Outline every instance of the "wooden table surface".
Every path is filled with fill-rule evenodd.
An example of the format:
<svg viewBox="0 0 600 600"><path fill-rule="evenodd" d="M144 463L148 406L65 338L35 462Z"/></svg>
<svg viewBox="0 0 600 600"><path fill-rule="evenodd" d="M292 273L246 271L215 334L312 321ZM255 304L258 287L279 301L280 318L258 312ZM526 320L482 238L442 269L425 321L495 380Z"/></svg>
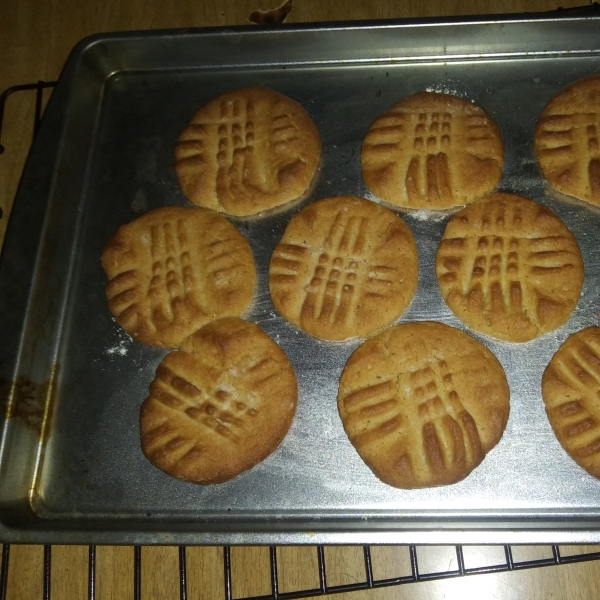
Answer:
<svg viewBox="0 0 600 600"><path fill-rule="evenodd" d="M19 83L56 80L71 48L82 38L94 33L122 30L248 24L248 16L257 9L274 8L278 0L174 0L162 3L156 0L107 0L91 3L74 0L4 0L0 5L0 91ZM600 599L600 561L592 562L506 573L479 575L342 594L356 600L465 598L542 599L554 598ZM287 23L341 20L396 18L552 10L583 5L587 0L352 0L295 0ZM0 245L30 141L34 95L21 94L8 102L2 138L6 151L0 158ZM98 547L96 553L96 599L131 599L134 595L134 550L130 547ZM52 599L70 600L88 597L88 548L83 546L52 546L50 588ZM179 599L179 555L176 547L144 547L141 552L141 597L145 599ZM199 547L186 549L188 599L224 599L223 548ZM11 546L6 597L12 600L41 599L44 591L43 546ZM268 548L248 547L231 550L233 596L239 598L271 593ZM316 549L286 547L277 549L279 592L319 587ZM328 585L365 581L363 549L354 547L325 548ZM408 574L411 568L406 547L373 548L374 577L378 579ZM454 548L418 548L419 564L422 572L457 568ZM465 547L466 567L504 562L503 550L497 547ZM515 547L515 561L552 556L550 547ZM595 548L570 547L562 549L565 554L599 550Z"/></svg>

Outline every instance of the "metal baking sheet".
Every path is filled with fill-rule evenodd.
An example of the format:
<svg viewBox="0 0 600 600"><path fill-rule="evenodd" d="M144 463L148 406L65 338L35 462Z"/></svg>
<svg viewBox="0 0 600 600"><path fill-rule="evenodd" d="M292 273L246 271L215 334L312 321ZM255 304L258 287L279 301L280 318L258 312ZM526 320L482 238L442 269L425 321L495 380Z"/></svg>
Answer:
<svg viewBox="0 0 600 600"><path fill-rule="evenodd" d="M0 266L0 387L7 406L0 439L0 539L10 542L277 544L354 543L600 543L600 482L583 471L562 451L546 419L540 392L541 372L569 333L600 322L599 209L548 190L534 158L532 140L535 123L546 102L566 84L600 69L600 19L544 17L287 27L151 32L95 36L75 47L53 95L27 164L14 208ZM404 492L381 483L360 460L344 433L336 408L337 381L347 359L360 342L326 343L312 339L283 320L272 307L267 288L267 262L289 219L310 201L334 195L353 194L373 199L361 178L359 155L362 138L373 119L396 101L420 90L446 91L479 104L497 121L503 135L506 159L499 190L522 194L553 209L576 235L584 256L585 280L581 299L570 321L558 330L526 344L503 343L467 330L443 303L434 276L434 254L449 216L423 212L401 213L415 235L420 261L420 280L414 300L399 322L436 320L467 331L494 352L505 368L511 390L511 414L503 439L467 479L451 486ZM146 210L165 205L187 205L173 171L173 144L197 107L228 90L260 83L301 102L317 124L324 147L317 184L307 200L276 215L232 220L250 242L258 267L258 291L246 318L260 325L288 354L299 381L299 407L291 429L280 448L260 465L225 484L204 487L171 479L146 461L139 446L138 413L163 352L132 341L111 318L104 297L105 278L99 259L103 245L115 229Z"/></svg>

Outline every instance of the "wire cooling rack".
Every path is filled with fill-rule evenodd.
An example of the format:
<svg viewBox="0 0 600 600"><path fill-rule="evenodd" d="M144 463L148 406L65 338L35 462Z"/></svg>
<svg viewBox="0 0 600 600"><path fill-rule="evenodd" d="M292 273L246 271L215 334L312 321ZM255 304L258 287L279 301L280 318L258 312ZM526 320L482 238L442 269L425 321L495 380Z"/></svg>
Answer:
<svg viewBox="0 0 600 600"><path fill-rule="evenodd" d="M224 600L286 600L322 596L322 595L373 589L435 580L448 579L470 575L495 573L600 560L600 552L596 552L563 556L558 545L551 546L552 557L523 561L514 561L512 546L503 546L505 562L471 568L465 566L463 546L455 546L457 569L424 573L420 572L416 546L412 545L408 547L411 573L399 577L380 579L374 579L371 546L363 546L365 579L351 584L328 585L324 546L316 546L318 568L319 586L290 592L279 592L277 547L269 546L271 590L269 594L259 596L233 597L231 547L223 547ZM142 600L142 546L134 546L130 549L134 556L133 580L133 600ZM88 556L87 593L88 600L96 600L96 546L90 545ZM188 600L187 586L188 570L186 563L186 546L178 546L179 561L178 568L180 600ZM52 546L44 545L44 553L42 599L51 600L51 576ZM0 600L5 600L10 564L10 545L4 545L2 555L0 578Z"/></svg>
<svg viewBox="0 0 600 600"><path fill-rule="evenodd" d="M504 562L470 568L466 567L463 545L454 546L457 568L443 571L423 572L419 567L417 546L409 545L410 570L408 574L391 578L375 578L371 546L363 546L365 580L333 586L328 583L325 553L325 546L316 546L319 587L281 593L278 572L277 546L269 546L269 562L271 589L269 594L258 596L235 597L235 600L287 600L386 587L479 574L495 573L600 560L600 552L563 555L558 545L550 546L552 556L533 560L514 561L512 545L503 546ZM43 112L44 91L55 86L56 82L39 81L34 83L13 86L5 90L0 96L0 155L6 150L2 143L2 129L6 103L9 97L18 93L35 93L35 105L33 119L33 138L37 132ZM142 546L133 546L133 600L142 600ZM180 600L188 600L188 569L186 561L186 546L178 546L178 572ZM232 580L232 568L231 547L225 545L223 552L224 600L234 600ZM90 545L88 550L87 593L88 600L96 600L96 545ZM51 577L52 545L45 545L43 555L43 579L42 600L51 600ZM5 600L10 566L10 544L3 544L0 568L0 600Z"/></svg>

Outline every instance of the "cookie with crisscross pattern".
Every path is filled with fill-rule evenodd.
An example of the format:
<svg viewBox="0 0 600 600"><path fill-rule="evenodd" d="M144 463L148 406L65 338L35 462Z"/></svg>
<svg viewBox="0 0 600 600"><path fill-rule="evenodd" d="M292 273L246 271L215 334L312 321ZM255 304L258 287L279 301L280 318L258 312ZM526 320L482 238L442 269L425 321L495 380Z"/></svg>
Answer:
<svg viewBox="0 0 600 600"><path fill-rule="evenodd" d="M423 322L398 325L365 342L350 357L339 380L338 409L347 435L363 460L382 481L398 488L420 488L454 483L466 477L499 441L505 428L509 413L509 388L501 365L489 350L465 333L440 323Z"/></svg>
<svg viewBox="0 0 600 600"><path fill-rule="evenodd" d="M289 429L296 411L297 387L295 375L286 356L276 343L254 324L235 318L225 318L210 323L184 340L179 350L167 355L158 367L156 376L150 387L150 395L142 404L140 420L142 450L151 463L173 477L201 484L222 483L249 469L266 458L279 446Z"/></svg>
<svg viewBox="0 0 600 600"><path fill-rule="evenodd" d="M443 298L455 314L471 328L499 339L516 342L526 342L557 328L568 320L580 297L584 275L582 258L576 239L563 222L549 209L526 198L510 194L490 194L459 212L448 222L436 256L436 274Z"/></svg>
<svg viewBox="0 0 600 600"><path fill-rule="evenodd" d="M267 88L256 86L232 91L213 99L197 111L179 137L175 146L175 168L182 190L192 203L236 216L252 215L281 205L301 197L309 188L314 177L320 160L321 146L317 128L308 113L296 101Z"/></svg>
<svg viewBox="0 0 600 600"><path fill-rule="evenodd" d="M430 92L419 92L395 104L373 122L366 135L361 152L361 161L363 177L370 190L385 201L402 207L420 209L444 209L467 204L494 189L500 180L504 158L501 134L493 119L481 108L457 96Z"/></svg>
<svg viewBox="0 0 600 600"><path fill-rule="evenodd" d="M550 100L541 115L535 130L535 152L543 172L551 186L563 193L600 206L600 74L595 74L572 83Z"/></svg>
<svg viewBox="0 0 600 600"><path fill-rule="evenodd" d="M573 334L562 344L549 363L542 377L542 392L547 414L555 435L567 453L583 468L595 477L600 478L600 327L591 327Z"/></svg>
<svg viewBox="0 0 600 600"><path fill-rule="evenodd" d="M346 196L324 199L307 206L290 221L271 258L269 276L271 298L275 307L283 317L309 334L321 339L335 341L367 336L380 330L399 318L411 301L416 289L418 277L418 255L412 234L405 222L387 208L359 197Z"/></svg>
<svg viewBox="0 0 600 600"><path fill-rule="evenodd" d="M166 207L154 210L119 228L106 244L102 256L102 264L108 277L106 292L109 308L119 324L136 340L150 345L170 348L177 347L183 339L210 321L223 316L241 316L251 302L254 294L256 273L252 251L242 234L223 217L213 211L197 208Z"/></svg>

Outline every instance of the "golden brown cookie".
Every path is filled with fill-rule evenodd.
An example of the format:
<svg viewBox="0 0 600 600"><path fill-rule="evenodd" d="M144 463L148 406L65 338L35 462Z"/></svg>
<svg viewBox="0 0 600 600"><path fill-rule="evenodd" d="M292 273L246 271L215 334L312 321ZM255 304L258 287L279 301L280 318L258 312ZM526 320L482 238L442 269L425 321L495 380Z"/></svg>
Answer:
<svg viewBox="0 0 600 600"><path fill-rule="evenodd" d="M383 482L396 487L408 489L450 484L465 478L500 440L509 416L509 388L501 365L490 351L465 333L440 323L423 322L398 325L363 343L350 357L341 376L338 394L338 409L347 435L363 460Z"/></svg>
<svg viewBox="0 0 600 600"><path fill-rule="evenodd" d="M550 100L541 115L535 130L535 152L544 175L552 187L563 193L600 206L600 74L596 74L572 83Z"/></svg>
<svg viewBox="0 0 600 600"><path fill-rule="evenodd" d="M429 92L420 92L398 102L373 122L363 142L361 160L363 177L370 190L385 201L401 207L420 209L443 209L468 204L494 189L500 180L504 158L501 134L493 119L481 108L456 96Z"/></svg>
<svg viewBox="0 0 600 600"><path fill-rule="evenodd" d="M436 255L436 275L443 298L454 313L466 324L477 331L502 340L514 342L527 342L566 323L577 303L581 292L584 274L581 254L576 240L564 224L551 210L528 199L513 194L490 194L456 214L447 225Z"/></svg>
<svg viewBox="0 0 600 600"><path fill-rule="evenodd" d="M222 483L251 468L275 451L289 430L295 413L297 400L297 382L290 363L280 347L255 325L235 318L225 318L210 323L184 340L179 350L167 355L157 369L156 377L150 387L150 394L141 407L140 426L142 450L150 462L173 477L201 484Z"/></svg>
<svg viewBox="0 0 600 600"><path fill-rule="evenodd" d="M560 347L545 370L542 379L542 393L548 417L555 434L565 451L583 468L595 477L600 478L600 327L590 327L571 335Z"/></svg>
<svg viewBox="0 0 600 600"><path fill-rule="evenodd" d="M240 316L252 302L255 286L256 274L253 256L250 247L241 233L223 217L212 211L198 208L167 207L151 211L117 230L107 243L102 254L102 264L109 280L105 290L109 308L119 324L137 341L154 346L173 348L178 346L183 339L210 321L225 316Z"/></svg>
<svg viewBox="0 0 600 600"><path fill-rule="evenodd" d="M314 123L306 111L296 102L267 88L251 87L236 90L217 97L198 110L187 127L181 133L175 146L175 169L183 192L192 203L218 211L238 216L252 215L297 199L307 191L315 175L320 159L321 147L319 135Z"/></svg>
<svg viewBox="0 0 600 600"><path fill-rule="evenodd" d="M412 233L406 224L390 210L362 198L351 196L343 196L321 200L307 206L290 221L270 260L269 283L271 298L275 307L283 317L309 334L321 339L335 341L367 336L385 327L400 317L412 300L418 281L418 256Z"/></svg>

